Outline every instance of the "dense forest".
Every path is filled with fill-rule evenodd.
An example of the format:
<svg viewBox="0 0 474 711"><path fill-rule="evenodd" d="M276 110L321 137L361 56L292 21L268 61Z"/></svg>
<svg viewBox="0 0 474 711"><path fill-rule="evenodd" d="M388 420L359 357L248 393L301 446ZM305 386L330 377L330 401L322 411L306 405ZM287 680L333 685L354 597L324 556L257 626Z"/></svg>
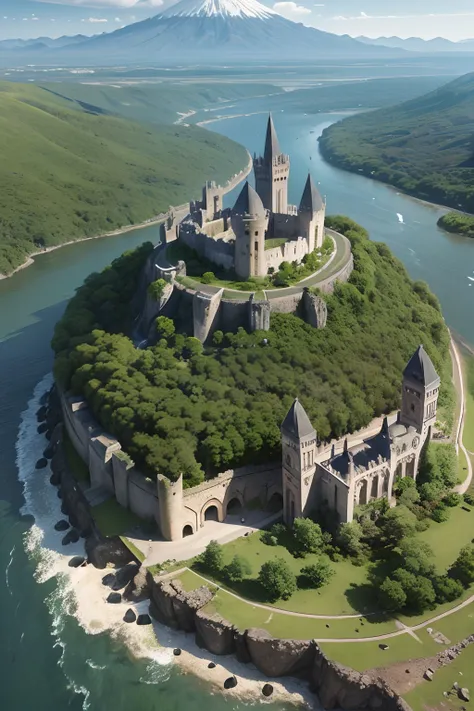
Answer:
<svg viewBox="0 0 474 711"><path fill-rule="evenodd" d="M445 231L474 238L474 216L464 214L455 212L451 212L442 216L438 221L438 226L445 230Z"/></svg>
<svg viewBox="0 0 474 711"><path fill-rule="evenodd" d="M280 425L294 397L299 396L322 440L345 434L368 424L372 418L399 406L402 369L418 345L423 343L443 379L441 405L452 399L449 354L449 337L436 299L423 282L413 283L402 265L384 244L371 242L365 230L345 217L328 218L328 225L346 234L352 243L355 267L349 283L339 284L327 300L329 315L326 329L316 330L294 315L273 314L270 332L214 333L212 343L203 347L199 340L176 332L172 320L158 317L158 343L140 351L127 336L133 319L133 297L141 268L152 247L146 244L136 251L124 255L101 273L91 275L69 304L55 331L53 346L56 353L55 376L62 387L84 395L102 425L117 436L139 467L153 478L159 471L173 479L183 472L186 487L231 466L280 458Z"/></svg>
<svg viewBox="0 0 474 711"><path fill-rule="evenodd" d="M326 129L320 139L320 150L327 160L338 166L390 184L416 197L458 208L470 212L474 212L474 74L468 74L424 96L392 107L350 117Z"/></svg>
<svg viewBox="0 0 474 711"><path fill-rule="evenodd" d="M108 232L120 227L138 223L167 210L170 205L180 204L199 194L203 182L211 177L224 182L247 164L246 150L228 139L196 127L164 126L151 127L98 113L89 105L82 106L34 86L0 82L0 150L2 157L0 169L0 274L8 274L33 252L72 240Z"/></svg>

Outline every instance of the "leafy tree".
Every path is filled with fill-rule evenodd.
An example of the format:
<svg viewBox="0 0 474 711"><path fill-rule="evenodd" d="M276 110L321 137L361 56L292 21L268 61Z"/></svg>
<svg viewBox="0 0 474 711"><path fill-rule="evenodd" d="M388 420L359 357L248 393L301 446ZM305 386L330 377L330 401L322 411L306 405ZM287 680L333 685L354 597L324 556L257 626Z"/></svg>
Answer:
<svg viewBox="0 0 474 711"><path fill-rule="evenodd" d="M442 604L447 602L451 602L459 598L463 593L464 587L459 581L444 575L446 576L435 576L432 580L436 595L436 600L437 604Z"/></svg>
<svg viewBox="0 0 474 711"><path fill-rule="evenodd" d="M325 558L320 558L317 563L301 568L301 576L303 580L303 587L318 589L327 584L335 573L329 562Z"/></svg>
<svg viewBox="0 0 474 711"><path fill-rule="evenodd" d="M210 284L216 280L215 274L211 271L206 271L202 276L202 282L205 284Z"/></svg>
<svg viewBox="0 0 474 711"><path fill-rule="evenodd" d="M323 547L323 539L321 527L308 518L295 518L293 525L293 530L294 536L299 553L303 555L310 553L320 552Z"/></svg>
<svg viewBox="0 0 474 711"><path fill-rule="evenodd" d="M244 558L238 555L235 555L232 560L225 568L225 575L229 581L235 583L241 582L245 576L250 575L252 571L251 567L248 561Z"/></svg>
<svg viewBox="0 0 474 711"><path fill-rule="evenodd" d="M351 556L360 556L364 551L364 547L362 543L362 538L364 534L363 528L359 522L353 520L353 522L341 524L337 534L337 543L341 549Z"/></svg>
<svg viewBox="0 0 474 711"><path fill-rule="evenodd" d="M267 562L262 565L258 578L270 601L275 601L279 599L288 600L297 589L296 578L285 560L280 558L276 558Z"/></svg>
<svg viewBox="0 0 474 711"><path fill-rule="evenodd" d="M449 577L459 581L466 588L474 582L474 545L469 545L462 548L457 558L450 568L448 572Z"/></svg>
<svg viewBox="0 0 474 711"><path fill-rule="evenodd" d="M429 576L433 574L434 570L434 553L430 546L425 542L416 538L404 538L399 544L396 550L399 558L398 565L408 571L417 575Z"/></svg>
<svg viewBox="0 0 474 711"><path fill-rule="evenodd" d="M449 518L450 514L450 510L444 503L440 502L432 512L432 519L437 522L440 523L446 522Z"/></svg>
<svg viewBox="0 0 474 711"><path fill-rule="evenodd" d="M415 515L405 506L400 505L388 511L380 520L379 523L385 542L390 546L396 546L403 539L415 535L417 520Z"/></svg>
<svg viewBox="0 0 474 711"><path fill-rule="evenodd" d="M407 600L407 596L401 583L388 577L383 582L378 589L378 597L380 606L384 611L393 612L401 610L405 607Z"/></svg>
<svg viewBox="0 0 474 711"><path fill-rule="evenodd" d="M147 291L148 295L156 301L160 300L164 292L166 285L166 281L160 278L149 284Z"/></svg>
<svg viewBox="0 0 474 711"><path fill-rule="evenodd" d="M175 326L172 320L168 318L163 316L159 316L156 320L156 327L159 338L169 339L174 335L175 331Z"/></svg>
<svg viewBox="0 0 474 711"><path fill-rule="evenodd" d="M442 503L449 507L455 507L461 504L462 500L462 496L456 492L452 492L443 498Z"/></svg>
<svg viewBox="0 0 474 711"><path fill-rule="evenodd" d="M204 551L199 558L199 561L204 568L211 573L216 574L222 570L223 566L223 556L224 558L223 547L217 541L211 540Z"/></svg>
<svg viewBox="0 0 474 711"><path fill-rule="evenodd" d="M406 596L406 607L412 611L417 612L422 612L433 607L436 599L436 594L432 583L430 579L426 577L414 574L402 568L399 568L393 572L392 578L400 583Z"/></svg>

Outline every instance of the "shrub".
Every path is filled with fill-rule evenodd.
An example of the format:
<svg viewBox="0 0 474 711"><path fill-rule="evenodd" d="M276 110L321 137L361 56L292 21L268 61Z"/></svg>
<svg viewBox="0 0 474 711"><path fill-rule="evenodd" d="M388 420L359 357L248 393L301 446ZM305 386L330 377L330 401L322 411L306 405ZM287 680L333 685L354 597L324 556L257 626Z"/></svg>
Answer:
<svg viewBox="0 0 474 711"><path fill-rule="evenodd" d="M442 503L449 507L455 507L459 505L462 501L462 496L456 492L452 492L443 498Z"/></svg>
<svg viewBox="0 0 474 711"><path fill-rule="evenodd" d="M412 611L421 613L433 607L436 599L435 591L431 580L427 577L416 575L400 567L393 573L392 578L400 583L406 596L406 607Z"/></svg>
<svg viewBox="0 0 474 711"><path fill-rule="evenodd" d="M465 494L464 495L464 501L469 505L474 506L474 495L472 494L467 493Z"/></svg>
<svg viewBox="0 0 474 711"><path fill-rule="evenodd" d="M238 555L235 555L232 560L230 564L225 567L224 572L226 577L229 581L234 583L242 581L244 577L251 574L251 567L248 561L244 558Z"/></svg>
<svg viewBox="0 0 474 711"><path fill-rule="evenodd" d="M449 509L444 503L440 503L433 511L431 516L433 520L439 523L445 522L449 519L450 513Z"/></svg>
<svg viewBox="0 0 474 711"><path fill-rule="evenodd" d="M215 574L220 572L223 567L223 547L216 540L211 540L204 551L198 559L203 568L209 572Z"/></svg>
<svg viewBox="0 0 474 711"><path fill-rule="evenodd" d="M207 284L211 284L216 279L215 274L211 271L204 272L202 276L202 283Z"/></svg>
<svg viewBox="0 0 474 711"><path fill-rule="evenodd" d="M318 589L328 583L331 578L335 573L334 569L330 565L328 561L323 558L320 558L317 563L307 566L301 569L301 575L298 582L300 587L304 587Z"/></svg>
<svg viewBox="0 0 474 711"><path fill-rule="evenodd" d="M270 531L263 531L261 535L261 539L264 544L267 545L272 546L276 546L278 545L278 541L277 537L272 535Z"/></svg>
<svg viewBox="0 0 474 711"><path fill-rule="evenodd" d="M444 575L446 576L436 576L432 580L436 595L436 600L437 604L441 604L453 601L461 596L463 592L463 586L459 581Z"/></svg>
<svg viewBox="0 0 474 711"><path fill-rule="evenodd" d="M157 279L157 280L149 284L147 291L148 295L152 298L157 301L162 297L164 290L166 286L166 281L163 279Z"/></svg>
<svg viewBox="0 0 474 711"><path fill-rule="evenodd" d="M387 577L380 586L378 590L378 599L382 610L390 612L394 611L398 611L404 608L407 600L407 596L400 582L391 579Z"/></svg>
<svg viewBox="0 0 474 711"><path fill-rule="evenodd" d="M288 600L297 589L296 578L285 560L278 558L277 559L269 561L262 566L258 578L270 601L275 601L279 599Z"/></svg>
<svg viewBox="0 0 474 711"><path fill-rule="evenodd" d="M448 572L449 577L459 581L466 588L474 582L474 546L469 545L462 548L456 561L453 563Z"/></svg>
<svg viewBox="0 0 474 711"><path fill-rule="evenodd" d="M296 518L293 523L294 528L293 530L298 552L303 556L310 553L320 552L323 548L323 539L321 527L308 518Z"/></svg>

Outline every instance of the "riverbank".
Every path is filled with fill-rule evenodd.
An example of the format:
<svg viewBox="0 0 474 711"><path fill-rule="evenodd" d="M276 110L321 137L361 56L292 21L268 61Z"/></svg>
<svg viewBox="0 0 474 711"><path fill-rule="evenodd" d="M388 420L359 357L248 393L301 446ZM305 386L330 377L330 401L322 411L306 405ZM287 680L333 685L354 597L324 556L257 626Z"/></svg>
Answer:
<svg viewBox="0 0 474 711"><path fill-rule="evenodd" d="M124 226L112 231L88 237L79 238L46 248L31 253L23 263L17 267L9 274L0 274L0 280L8 279L20 271L32 265L35 257L43 255L71 245L109 237L114 237L155 225L160 224L166 220L171 211L178 211L186 206L184 205L171 207L169 211L143 221L137 224ZM252 158L247 150L248 162L244 169L228 180L224 188L224 193L228 193L232 190L249 175L252 169Z"/></svg>

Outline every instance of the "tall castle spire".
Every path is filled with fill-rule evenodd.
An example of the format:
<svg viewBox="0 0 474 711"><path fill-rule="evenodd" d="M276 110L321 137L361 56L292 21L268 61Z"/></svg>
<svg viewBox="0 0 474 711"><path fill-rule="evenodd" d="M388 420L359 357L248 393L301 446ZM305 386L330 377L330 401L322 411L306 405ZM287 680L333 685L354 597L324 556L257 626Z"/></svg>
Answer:
<svg viewBox="0 0 474 711"><path fill-rule="evenodd" d="M263 156L254 158L254 166L256 190L260 197L265 208L273 213L288 214L288 183L290 164L289 157L281 152L271 113L268 119Z"/></svg>

